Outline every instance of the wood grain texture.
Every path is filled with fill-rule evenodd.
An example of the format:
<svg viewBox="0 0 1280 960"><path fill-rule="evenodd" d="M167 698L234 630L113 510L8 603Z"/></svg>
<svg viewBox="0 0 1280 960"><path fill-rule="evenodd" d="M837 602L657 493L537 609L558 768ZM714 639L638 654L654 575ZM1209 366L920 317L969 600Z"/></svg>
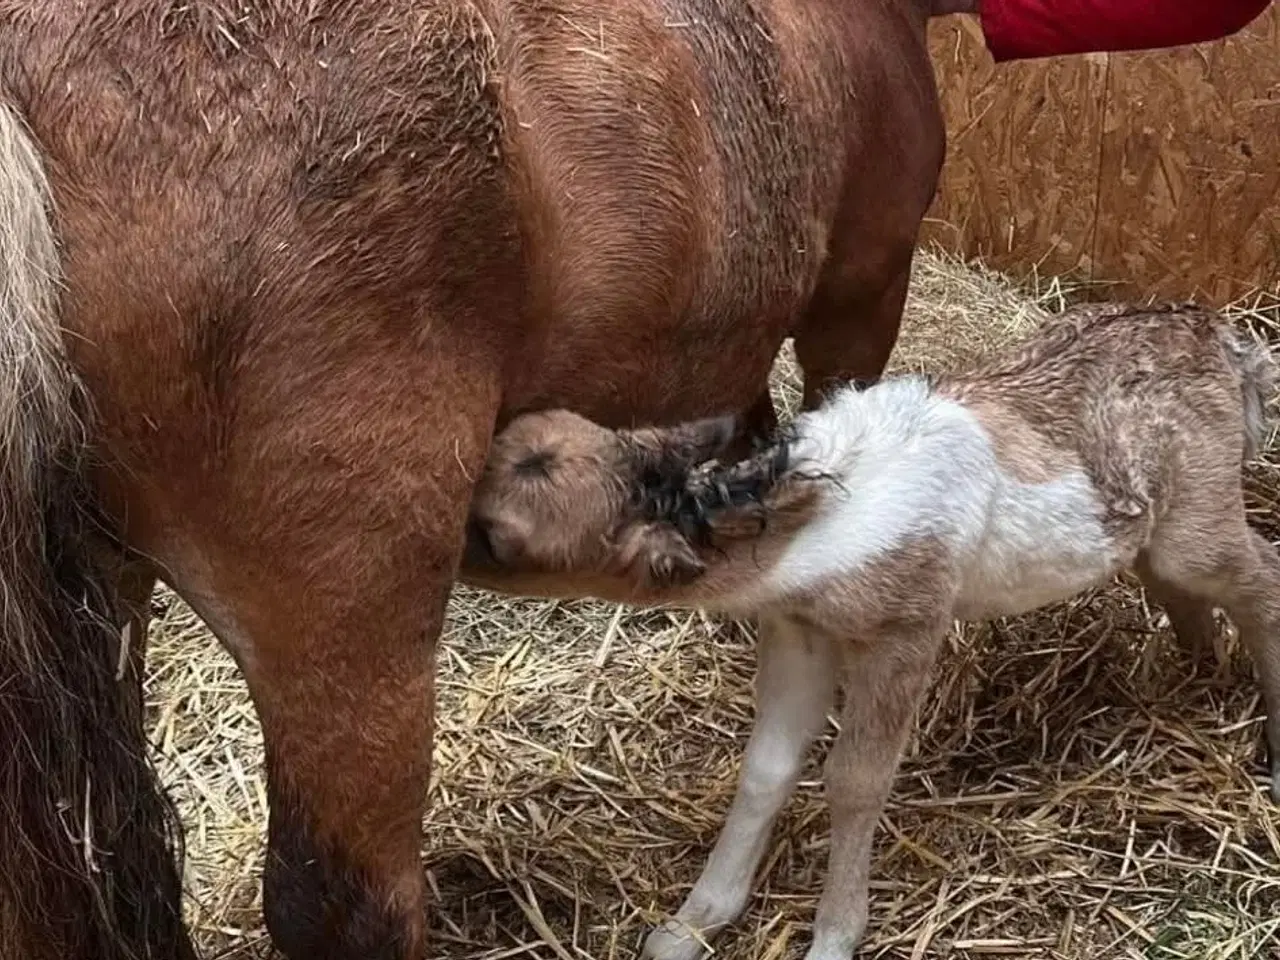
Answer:
<svg viewBox="0 0 1280 960"><path fill-rule="evenodd" d="M1280 296L1280 9L1269 10L1243 34L1215 43L1169 51L1073 57L994 66L973 18L948 18L932 24L931 45L949 128L949 157L924 236L967 256L980 256L999 269L1077 274L1096 281L1116 281L1124 295L1196 296L1218 304L1263 290Z"/></svg>

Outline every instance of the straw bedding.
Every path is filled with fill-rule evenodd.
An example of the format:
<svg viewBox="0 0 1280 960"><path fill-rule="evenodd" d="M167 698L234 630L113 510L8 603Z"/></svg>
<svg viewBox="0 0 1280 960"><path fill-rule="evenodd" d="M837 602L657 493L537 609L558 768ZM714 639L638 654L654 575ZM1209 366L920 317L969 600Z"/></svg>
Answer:
<svg viewBox="0 0 1280 960"><path fill-rule="evenodd" d="M1259 695L1246 657L1228 633L1215 663L1195 667L1135 586L1125 582L1029 616L954 630L881 825L872 877L872 918L862 956L910 960L990 957L1194 960L1280 956L1280 816L1263 791ZM600 603L513 602L461 589L454 599L440 658L439 730L423 860L434 894L432 948L439 958L593 960L633 957L648 924L676 908L700 869L728 805L752 715L753 629L691 613L631 611ZM188 826L190 917L206 955L222 958L269 958L258 885L266 818L260 732L235 667L192 613L170 593L157 594L150 677L154 741ZM941 369L1016 338L1069 294L1054 283L1032 293L952 261L922 253L895 367ZM819 775L825 738L777 829L749 912L717 942L717 956L732 960L801 958L825 862L828 829ZM1255 521L1279 541L1280 452L1273 435L1270 454L1249 470ZM778 396L793 406L796 370L785 352L778 365ZM1242 308L1241 318L1267 334L1276 315Z"/></svg>

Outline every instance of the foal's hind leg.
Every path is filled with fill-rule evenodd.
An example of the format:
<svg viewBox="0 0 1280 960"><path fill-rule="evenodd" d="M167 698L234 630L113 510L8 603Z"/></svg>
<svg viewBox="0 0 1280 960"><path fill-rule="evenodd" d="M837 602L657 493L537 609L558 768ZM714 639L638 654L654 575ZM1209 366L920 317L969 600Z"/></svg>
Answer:
<svg viewBox="0 0 1280 960"><path fill-rule="evenodd" d="M1135 569L1150 599L1155 601L1166 613L1171 627L1181 643L1198 663L1210 663L1214 658L1214 639L1218 631L1211 601L1190 592L1177 584L1161 578L1152 569L1149 559L1145 555L1138 559Z"/></svg>
<svg viewBox="0 0 1280 960"><path fill-rule="evenodd" d="M1266 731L1272 798L1280 804L1280 560L1273 546L1247 526L1242 506L1231 523L1214 531L1190 529L1162 537L1150 550L1150 564L1156 575L1188 592L1218 602L1230 617L1253 660L1267 711Z"/></svg>
<svg viewBox="0 0 1280 960"><path fill-rule="evenodd" d="M1242 642L1254 661L1267 713L1266 731L1272 800L1280 804L1280 560L1274 547L1256 532L1249 531L1245 538L1240 557L1231 577L1226 580L1220 594L1222 605L1236 626Z"/></svg>

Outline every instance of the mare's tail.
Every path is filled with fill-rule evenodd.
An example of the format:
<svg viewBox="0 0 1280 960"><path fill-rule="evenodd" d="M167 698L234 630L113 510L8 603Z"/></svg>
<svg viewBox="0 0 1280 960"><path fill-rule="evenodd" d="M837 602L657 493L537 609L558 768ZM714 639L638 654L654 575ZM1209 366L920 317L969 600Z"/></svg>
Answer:
<svg viewBox="0 0 1280 960"><path fill-rule="evenodd" d="M52 219L50 190L35 143L19 115L0 100L0 960L179 960L193 955L182 924L178 862L181 845L175 819L145 752L139 658L122 656L116 590L89 546L98 529L83 478L88 408L84 392L67 358L59 324L60 258Z"/></svg>

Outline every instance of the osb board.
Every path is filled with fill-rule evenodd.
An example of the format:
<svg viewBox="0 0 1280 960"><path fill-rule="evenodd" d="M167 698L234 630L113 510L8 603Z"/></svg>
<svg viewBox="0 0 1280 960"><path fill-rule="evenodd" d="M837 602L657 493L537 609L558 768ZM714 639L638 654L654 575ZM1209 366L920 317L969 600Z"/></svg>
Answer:
<svg viewBox="0 0 1280 960"><path fill-rule="evenodd" d="M1277 5L1242 34L1220 42L1170 51L1063 58L994 65L973 17L954 17L934 22L930 40L949 129L948 161L924 237L1005 270L1075 273L1091 279L1123 282L1124 293L1173 297L1197 296L1221 303L1262 289L1280 295L1280 9Z"/></svg>

